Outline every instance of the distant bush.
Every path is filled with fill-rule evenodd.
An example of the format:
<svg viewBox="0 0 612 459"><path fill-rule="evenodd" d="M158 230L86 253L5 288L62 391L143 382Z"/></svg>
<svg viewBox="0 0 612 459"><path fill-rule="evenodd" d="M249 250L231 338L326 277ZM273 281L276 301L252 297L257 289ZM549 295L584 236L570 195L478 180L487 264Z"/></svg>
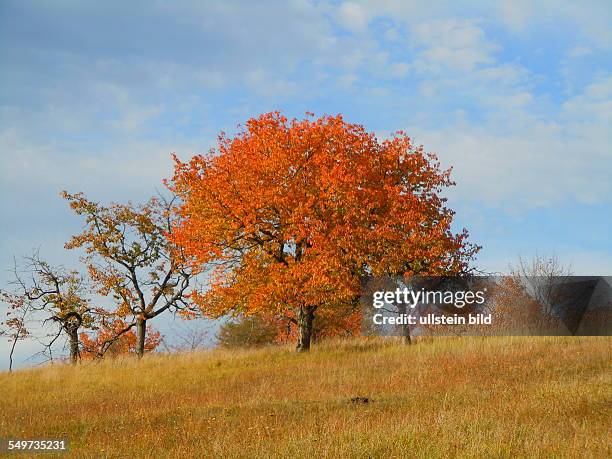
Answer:
<svg viewBox="0 0 612 459"><path fill-rule="evenodd" d="M277 333L278 333L276 324L267 320L258 315L242 316L238 319L225 323L220 329L217 336L218 346L227 348L238 347L254 347L263 346L276 343Z"/></svg>

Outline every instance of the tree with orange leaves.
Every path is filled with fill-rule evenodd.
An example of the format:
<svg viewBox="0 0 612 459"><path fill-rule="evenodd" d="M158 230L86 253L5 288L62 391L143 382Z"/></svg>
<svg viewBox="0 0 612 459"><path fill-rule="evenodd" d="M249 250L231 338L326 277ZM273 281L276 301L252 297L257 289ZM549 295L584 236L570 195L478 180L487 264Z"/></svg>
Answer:
<svg viewBox="0 0 612 459"><path fill-rule="evenodd" d="M147 323L166 311L174 311L187 318L195 316L195 311L188 299L191 280L197 273L187 261L180 248L175 246L168 238L173 229L173 220L177 212L172 212L173 200L153 198L143 205L113 203L107 206L87 199L82 193L72 194L63 191L63 197L68 200L72 209L86 220L83 232L72 237L65 247L69 249L84 248L86 253L84 260L97 293L104 296L112 296L117 306L109 316L121 320L125 327L117 329L107 327L106 331L113 330L116 336L106 338L112 343L117 336L127 333L135 326L137 335L136 353L141 358L146 350L147 336Z"/></svg>
<svg viewBox="0 0 612 459"><path fill-rule="evenodd" d="M80 333L81 348L81 357L84 359L98 359L109 355L114 356L131 353L139 353L138 338L134 332L129 327L127 332L123 332L127 327L126 322L120 319L115 319L111 324L104 323L96 332L93 336L87 333ZM144 344L144 352L150 352L157 348L161 342L161 335L158 331L149 329Z"/></svg>
<svg viewBox="0 0 612 459"><path fill-rule="evenodd" d="M246 128L234 136L220 135L217 149L183 163L177 159L171 189L180 197L179 222L171 238L200 264L210 266L210 289L193 297L204 313L214 317L232 311L246 313L271 312L284 315L297 326L297 350L309 350L315 315L319 310L355 302L359 295L361 276L368 275L450 274L464 271L479 248L467 242L467 230L455 235L450 229L454 212L447 208L439 192L451 185L450 170L441 170L435 156L412 144L409 137L400 131L388 140L380 141L361 126L345 122L341 115L290 120L275 111L247 121Z"/></svg>

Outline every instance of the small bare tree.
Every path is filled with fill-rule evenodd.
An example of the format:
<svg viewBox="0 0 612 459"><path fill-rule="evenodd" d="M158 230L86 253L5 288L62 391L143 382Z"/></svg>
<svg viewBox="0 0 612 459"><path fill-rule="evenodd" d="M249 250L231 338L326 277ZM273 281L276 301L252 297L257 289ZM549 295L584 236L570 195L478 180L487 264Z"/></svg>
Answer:
<svg viewBox="0 0 612 459"><path fill-rule="evenodd" d="M15 262L13 270L13 280L9 283L12 287L12 291L2 291L0 298L9 305L8 312L11 316L6 319L5 324L12 329L12 343L10 361L12 367L12 356L17 341L30 335L25 323L35 315L41 316L44 324L53 323L58 325L57 331L50 342L45 344L45 348L49 349L63 333L68 340L71 363L77 363L79 356L79 331L81 327L91 327L93 323L96 312L90 305L84 279L75 271L70 271L61 266L55 267L42 259L37 250L33 255L24 257L24 265L20 270Z"/></svg>
<svg viewBox="0 0 612 459"><path fill-rule="evenodd" d="M559 305L563 303L567 296L567 285L569 278L572 274L571 267L562 264L556 256L545 256L537 255L528 260L520 256L515 265L510 265L508 275L502 277L492 290L492 308L491 312L494 318L494 332L501 334L553 334L564 333L564 327L560 315Z"/></svg>
<svg viewBox="0 0 612 459"><path fill-rule="evenodd" d="M544 314L551 315L554 313L554 307L560 300L561 291L559 287L564 284L573 273L570 266L563 265L555 254L549 257L536 254L531 260L526 260L519 256L518 263L514 266L510 266L510 275L519 281L526 289L526 290L541 307Z"/></svg>
<svg viewBox="0 0 612 459"><path fill-rule="evenodd" d="M162 344L166 351L170 352L191 351L195 351L199 349L203 349L209 341L211 336L209 328L202 325L202 323L199 319L198 321L189 321L182 325L173 327L172 330L173 342L169 342L164 336Z"/></svg>
<svg viewBox="0 0 612 459"><path fill-rule="evenodd" d="M28 313L28 309L20 307L19 304L12 305L9 301L10 297L6 295L10 295L4 292L0 292L0 298L1 298L10 305L6 313L6 318L0 324L0 337L6 337L9 341L10 345L9 358L9 372L12 372L14 354L17 343L28 338L30 334L25 324Z"/></svg>

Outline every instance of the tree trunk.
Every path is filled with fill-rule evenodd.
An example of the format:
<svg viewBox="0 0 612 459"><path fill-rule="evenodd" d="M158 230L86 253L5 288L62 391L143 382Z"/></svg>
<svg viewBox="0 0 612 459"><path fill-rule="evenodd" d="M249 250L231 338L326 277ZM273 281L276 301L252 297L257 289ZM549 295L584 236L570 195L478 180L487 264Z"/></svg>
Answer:
<svg viewBox="0 0 612 459"><path fill-rule="evenodd" d="M298 337L296 349L299 352L309 351L312 337L315 307L306 307L301 307L298 312L297 322L298 332Z"/></svg>
<svg viewBox="0 0 612 459"><path fill-rule="evenodd" d="M72 311L67 313L64 317L60 319L63 328L68 337L69 344L70 360L72 364L76 364L80 358L79 347L79 342L78 331L83 321L81 314L75 311Z"/></svg>
<svg viewBox="0 0 612 459"><path fill-rule="evenodd" d="M404 344L410 345L411 343L410 326L406 323L401 325L401 330L403 338ZM399 316L399 317L403 317L403 315L407 314L407 309L408 311L406 304L402 303L401 303L397 305Z"/></svg>
<svg viewBox="0 0 612 459"><path fill-rule="evenodd" d="M14 351L20 334L18 329L15 335L14 334L14 339L12 343L11 349L9 355L9 372L12 372L13 358Z"/></svg>
<svg viewBox="0 0 612 459"><path fill-rule="evenodd" d="M79 346L78 331L78 327L72 327L68 330L69 346L70 356L70 360L72 364L77 364L79 357Z"/></svg>
<svg viewBox="0 0 612 459"><path fill-rule="evenodd" d="M142 358L144 354L145 347L146 331L146 319L142 318L139 318L136 325L137 329L137 354L138 358Z"/></svg>

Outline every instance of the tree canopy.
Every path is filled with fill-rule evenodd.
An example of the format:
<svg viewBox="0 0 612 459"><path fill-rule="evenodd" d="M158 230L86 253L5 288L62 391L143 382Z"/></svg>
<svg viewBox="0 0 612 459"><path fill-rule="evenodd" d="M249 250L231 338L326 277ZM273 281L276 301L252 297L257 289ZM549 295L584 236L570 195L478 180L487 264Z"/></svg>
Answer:
<svg viewBox="0 0 612 459"><path fill-rule="evenodd" d="M247 121L245 128L232 137L220 134L217 148L184 163L177 159L174 178L170 186L182 201L177 226L170 237L201 265L213 266L209 290L192 297L207 315L220 315L232 310L248 313L276 311L293 319L299 326L298 348L308 348L316 309L354 301L359 293L361 275L447 274L465 272L478 248L467 241L467 230L454 234L450 228L454 212L445 206L442 190L452 185L450 170L442 170L435 156L412 144L410 138L400 131L388 140L380 141L360 125L347 123L341 115L289 120L276 111Z"/></svg>
<svg viewBox="0 0 612 459"><path fill-rule="evenodd" d="M167 311L174 311L187 318L193 317L195 313L188 299L191 279L196 273L187 263L179 248L175 247L168 238L173 226L173 201L161 198L152 198L145 205L121 204L115 203L104 205L87 199L82 193L72 194L64 192L63 197L69 201L71 209L86 220L83 232L72 237L65 247L69 249L84 248L86 255L83 259L97 293L103 296L113 296L116 306L111 316L122 320L127 319L123 328L119 329L109 322L105 324L107 331L114 330L115 337L129 332L134 325L137 330L137 353L141 357L147 348L146 334L148 321ZM114 344L114 340L106 339L106 346Z"/></svg>

